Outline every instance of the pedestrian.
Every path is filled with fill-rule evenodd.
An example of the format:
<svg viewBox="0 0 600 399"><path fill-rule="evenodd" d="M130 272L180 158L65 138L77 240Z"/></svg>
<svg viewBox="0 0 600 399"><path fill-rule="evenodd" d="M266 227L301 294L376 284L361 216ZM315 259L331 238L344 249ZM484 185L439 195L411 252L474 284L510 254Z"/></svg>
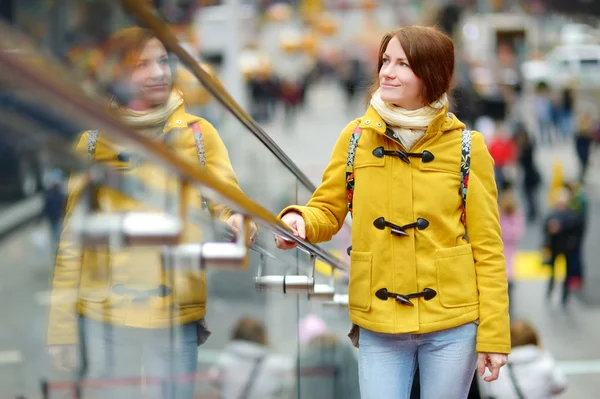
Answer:
<svg viewBox="0 0 600 399"><path fill-rule="evenodd" d="M501 373L497 381L488 384L479 379L481 398L486 399L523 399L527 398L548 399L564 392L567 387L567 379L565 374L558 366L554 358L550 352L542 347L537 331L531 324L525 321L519 320L511 324L511 339L512 351L507 364L507 370Z"/></svg>
<svg viewBox="0 0 600 399"><path fill-rule="evenodd" d="M124 379L144 377L146 381L160 381L144 387L148 398L189 399L194 397L198 345L204 342L210 333L205 322L207 295L205 271L191 269L175 270L169 279L163 268L160 247L120 249L102 247L86 248L82 251L76 245L72 229L68 222L80 198L75 177L70 182L65 218L66 222L55 263L47 340L49 351L59 369L75 370L78 380L101 378L110 380L97 388L98 397L117 398L141 397L141 384L122 384ZM221 177L223 182L241 193L225 147L214 127L205 120L187 113L181 92L173 88L173 65L164 45L147 29L134 27L117 31L107 45L104 86L113 90L114 96L109 105L109 112L139 134L167 144L175 154L193 164L205 164L208 169ZM143 161L120 142L113 142L101 132L87 131L81 135L76 147L76 151L104 164L133 181L140 182L153 193L165 194L178 184L177 178L170 175L167 170ZM140 209L142 205L115 191L101 189L96 201L99 211L125 212ZM211 205L208 210L235 230L241 227L244 218L223 206ZM195 189L187 188L182 191L179 209L202 209L202 199ZM201 242L201 233L197 226L186 223L182 235L182 242Z"/></svg>
<svg viewBox="0 0 600 399"><path fill-rule="evenodd" d="M537 219L538 215L538 193L540 185L542 181L540 173L535 161L536 145L533 139L527 131L521 122L515 128L514 139L517 149L517 157L520 168L522 189L525 196L525 200L527 220L531 222Z"/></svg>
<svg viewBox="0 0 600 399"><path fill-rule="evenodd" d="M59 169L54 169L49 173L50 183L50 187L44 192L44 204L41 215L48 221L50 227L52 251L54 253L57 249L62 231L64 207L65 207L66 197L63 185L64 185L64 173Z"/></svg>
<svg viewBox="0 0 600 399"><path fill-rule="evenodd" d="M517 154L517 149L513 138L509 135L508 130L503 123L498 122L492 138L489 143L489 151L494 161L495 172L497 188L500 193L505 184L512 180L510 175L515 165Z"/></svg>
<svg viewBox="0 0 600 399"><path fill-rule="evenodd" d="M525 231L525 218L518 205L516 196L512 188L508 188L503 191L499 198L499 209L500 223L502 234L502 239L504 246L504 254L506 261L507 274L510 305L510 310L512 310L512 296L515 260L519 245Z"/></svg>
<svg viewBox="0 0 600 399"><path fill-rule="evenodd" d="M268 340L268 333L263 323L259 320L247 317L242 317L237 322L234 328L231 341L225 347L220 354L216 363L210 368L209 373L210 380L217 390L221 399L272 399L284 397L285 389L289 389L286 376L289 372L281 358L272 353Z"/></svg>
<svg viewBox="0 0 600 399"><path fill-rule="evenodd" d="M540 82L536 87L533 99L533 108L537 122L539 139L539 143L546 146L551 146L553 142L552 136L552 132L554 124L553 119L557 119L552 115L557 115L550 99L550 91L548 85L544 82Z"/></svg>
<svg viewBox="0 0 600 399"><path fill-rule="evenodd" d="M419 367L421 396L427 398L466 398L476 369L481 375L487 367L492 373L486 380L496 380L510 350L507 281L499 220L493 162L481 133L467 131L464 124L448 111L448 96L455 63L453 41L434 27L407 26L384 35L378 55L377 75L369 95L370 105L364 116L350 122L340 135L320 185L306 206L289 206L280 213L281 220L290 227L295 235L312 243L328 241L340 230L349 211L353 214L349 302L352 341L359 347L359 381L362 399L389 398L408 399L417 362ZM295 248L295 244L276 236L276 243L281 250Z"/></svg>
<svg viewBox="0 0 600 399"><path fill-rule="evenodd" d="M577 116L577 121L575 139L575 145L580 167L579 180L583 183L586 177L589 164L590 155L595 136L598 130L598 125L594 120L590 112L584 111L580 111Z"/></svg>
<svg viewBox="0 0 600 399"><path fill-rule="evenodd" d="M584 219L582 218L582 214L573 209L572 195L568 188L564 187L557 193L556 201L549 213L544 224L543 260L543 264L550 268L550 276L548 282L546 294L547 298L550 299L554 291L556 277L556 262L559 255L563 255L566 263L566 275L563 282L562 305L566 307L572 288L570 285L573 281L577 281L581 282L581 243Z"/></svg>
<svg viewBox="0 0 600 399"><path fill-rule="evenodd" d="M330 399L360 399L359 383L356 377L358 373L358 364L354 349L348 342L342 341L340 336L329 330L324 320L314 314L308 314L300 320L298 326L298 337L300 342L298 393L301 399L325 398Z"/></svg>

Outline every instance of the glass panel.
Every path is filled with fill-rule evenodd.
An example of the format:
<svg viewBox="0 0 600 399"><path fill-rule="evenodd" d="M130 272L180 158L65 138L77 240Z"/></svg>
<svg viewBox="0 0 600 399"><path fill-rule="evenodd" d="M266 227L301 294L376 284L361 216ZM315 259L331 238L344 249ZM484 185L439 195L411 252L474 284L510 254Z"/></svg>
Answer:
<svg viewBox="0 0 600 399"><path fill-rule="evenodd" d="M117 176L118 187L109 187L107 180L101 180L93 209L104 212L145 211L173 217L182 209L188 209L185 243L227 242L229 235L222 222L228 219L227 207L207 190L187 188L184 202L176 194L180 186L176 177L126 140L100 132L97 141L88 139L90 126L70 107L46 101L33 89L26 89L6 73L0 92L0 149L4 178L0 200L0 253L4 253L0 266L10 272L0 286L0 296L4 303L20 303L18 309L0 308L5 333L0 335L0 345L7 372L0 377L0 390L8 396L36 397L45 389L48 397L66 397L72 394L76 370L83 372L82 397L101 392L110 397L135 397L141 388L162 398L172 393L164 380L171 372L187 374L176 388L185 390L185 382L194 379L196 396L216 397L227 392L240 392L251 378L258 384L263 377L249 378L259 363L270 373L263 397L277 392L282 397L298 397L298 319L322 305L306 301L306 294L257 291L254 279L262 263L262 275L308 276L313 264L304 251L276 251L270 230L261 228L246 269L234 271L217 269L168 272L162 245L120 249L100 244L83 250L71 227L77 218L64 219L66 198L80 197L76 179L89 171L87 161L90 156ZM41 66L65 87L81 88L101 110L131 94L118 78L119 70L101 50L111 34L131 21L115 2L38 2L28 7L18 4L18 21L35 45L23 42L2 45L30 57L27 64ZM275 215L289 204L305 204L311 193L249 130L212 97L172 59L170 65L187 105L187 111L210 122L217 131L202 123L207 164L231 186L233 172L243 192ZM199 165L197 141L163 140L172 151L194 165ZM227 70L216 63L209 65L213 73L233 91ZM323 285L330 283L326 265L318 263L315 281ZM43 47L68 63L66 72L36 47ZM129 124L140 133L163 139L163 131ZM87 368L60 369L60 363L79 362L86 353ZM343 255L346 237L327 245ZM177 360L189 360L173 371L169 366L174 353ZM164 121L176 125L190 126L187 117ZM204 315L211 336L199 346L196 362L197 339L206 338ZM228 155L212 155L221 140ZM122 121L136 113L112 112ZM67 155L76 148L81 163ZM336 280L344 292L344 278ZM55 258L58 241L62 247ZM40 24L42 15L51 15Z"/></svg>
<svg viewBox="0 0 600 399"><path fill-rule="evenodd" d="M147 247L121 250L100 245L82 252L75 245L67 250L67 242L74 243L72 224L77 219L71 215L61 236L61 249L55 262L52 229L47 216L39 224L20 220L19 229L11 229L1 244L4 256L2 267L13 271L3 281L4 302L19 301L18 313L6 308L0 309L6 331L0 339L5 361L10 363L10 371L2 374L2 391L14 395L37 396L45 380L49 398L69 395L74 383L72 371L60 370L45 357L48 342L61 358L68 351L85 348L87 368L84 375L82 397L100 393L114 397L136 397L141 384L148 393L161 389L162 377L168 376L169 357L188 360L182 372L194 371L197 358L198 372L190 376L197 381L196 394L215 398L221 385L224 390L241 389L253 368L261 358L274 379L268 389L287 395L294 391L293 374L296 340L297 300L295 296L285 297L280 293L258 293L251 278L257 271L259 256L255 250L251 255L249 272L240 273L211 270L205 275L199 271L184 274L177 268L172 278L161 268L165 266L160 257L161 247ZM121 145L118 140L110 140L103 135L104 142L97 144L96 158L128 178L123 192L111 190L102 184L96 204L101 211L146 211L157 207L171 213L167 184L175 182L162 169L141 156L137 161L110 160L108 145ZM75 168L50 145L47 157L61 167L62 173L51 173L50 185L58 190L60 182L64 191L46 191L43 196L60 214L64 197L76 198L75 177L85 170L79 165ZM29 138L33 131L45 138L50 136L50 124L40 124L30 130L16 123L8 125L20 136L11 136L3 129L3 138ZM295 272L297 265L287 265L279 259L267 259L265 273ZM209 298L205 318L208 328L213 332L196 354L197 338L206 338L203 325L194 323L204 315L202 304L206 294ZM212 239L215 235L205 215L195 219L201 228L202 240ZM125 195L139 194L144 193L140 202L126 199ZM199 242L193 225L188 240ZM68 188L64 187L64 175L72 175ZM168 392L160 391L155 397L169 397ZM14 92L8 90L4 98L10 98ZM8 110L5 100L2 110L4 115ZM185 397L183 391L177 391L176 397ZM44 109L40 103L33 102L34 106ZM25 337L20 331L32 331ZM185 384L178 384L178 389L185 389ZM63 222L61 214L56 223Z"/></svg>

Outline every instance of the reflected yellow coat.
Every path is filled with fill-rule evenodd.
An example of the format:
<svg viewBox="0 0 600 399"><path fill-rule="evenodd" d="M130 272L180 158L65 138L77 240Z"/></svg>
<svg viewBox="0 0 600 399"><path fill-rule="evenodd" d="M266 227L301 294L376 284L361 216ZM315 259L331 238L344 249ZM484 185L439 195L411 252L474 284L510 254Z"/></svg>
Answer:
<svg viewBox="0 0 600 399"><path fill-rule="evenodd" d="M176 272L173 280L167 279L161 268L160 248L135 248L109 254L106 249L86 250L82 253L74 244L69 229L69 218L79 198L75 177L70 179L69 186L69 195L65 225L55 266L48 332L48 344L71 344L77 341L76 314L99 321L117 325L144 328L162 328L170 326L170 316L175 325L193 322L205 317L207 297L205 273L199 271L187 272ZM207 164L208 170L222 177L224 183L239 188L237 180L231 166L226 148L212 125L203 119L187 114L182 106L173 113L165 125L164 136L174 152L198 166L197 150L190 124L198 121L204 137ZM160 199L166 200L164 193L176 191L177 179L160 167L143 163L137 167L116 159L119 148L100 133L98 138L95 159L141 181ZM99 195L99 205L102 211L119 211L151 209L110 189L102 189ZM134 300L133 296L115 293L113 287L119 284L134 290L152 290L163 284L172 289L172 293L163 298L154 295L144 300ZM197 210L201 210L201 199L197 190L189 189L184 195L182 206ZM182 242L199 242L201 238L199 227L186 223ZM88 131L81 136L76 148L77 153L87 154ZM231 214L229 209L216 206L210 211L224 221Z"/></svg>
<svg viewBox="0 0 600 399"><path fill-rule="evenodd" d="M380 146L392 151L402 145L386 133L386 124L371 106L364 116L348 124L338 139L321 184L307 205L287 207L281 215L291 210L299 211L305 219L308 240L313 243L328 241L340 230L348 211L345 178L348 148L351 135L356 125L360 124L362 134L356 151L354 168L355 180L349 303L351 321L364 328L381 333L426 333L454 327L479 320L477 352L510 353L507 282L497 207L497 193L492 159L480 133L472 132L472 156L466 215L469 242L464 240L465 230L460 220L463 205L460 193L461 132L465 125L444 109L433 120L425 134L410 151L418 153L428 149L436 157L432 162L424 163L418 158L410 157L410 165L393 156L375 157L371 151ZM403 305L392 299L382 300L374 296L377 290L385 288L393 292L405 294L420 292L426 287L434 289L438 294L431 300L413 299L414 307ZM372 224L379 216L399 226L414 223L418 217L427 219L431 223L426 230L407 229L408 236L397 237L391 234L389 228L379 230Z"/></svg>

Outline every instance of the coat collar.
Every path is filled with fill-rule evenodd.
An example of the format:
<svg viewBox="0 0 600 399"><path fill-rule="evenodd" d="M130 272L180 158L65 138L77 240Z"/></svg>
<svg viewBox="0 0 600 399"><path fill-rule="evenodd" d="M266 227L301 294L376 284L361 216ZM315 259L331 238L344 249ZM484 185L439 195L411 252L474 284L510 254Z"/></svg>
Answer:
<svg viewBox="0 0 600 399"><path fill-rule="evenodd" d="M449 112L446 105L434 118L430 124L422 141L428 141L432 139L436 139L446 131L454 130L459 128L464 129L465 125L457 119L455 115ZM370 129L375 131L380 134L384 135L390 139L399 143L391 134L386 133L387 127L386 123L372 106L370 106L362 118L359 125L359 129Z"/></svg>
<svg viewBox="0 0 600 399"><path fill-rule="evenodd" d="M180 105L171 115L168 119L164 126L163 131L165 133L177 128L184 128L195 122L199 122L202 118L187 113L185 109L185 105Z"/></svg>

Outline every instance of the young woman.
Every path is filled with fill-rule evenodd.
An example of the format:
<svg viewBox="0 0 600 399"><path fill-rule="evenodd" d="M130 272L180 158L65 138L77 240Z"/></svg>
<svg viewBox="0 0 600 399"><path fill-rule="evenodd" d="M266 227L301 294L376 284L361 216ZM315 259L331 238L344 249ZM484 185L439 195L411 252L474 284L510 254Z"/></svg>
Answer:
<svg viewBox="0 0 600 399"><path fill-rule="evenodd" d="M140 382L145 381L148 398L193 398L198 347L210 334L204 322L207 298L205 273L199 270L177 271L169 279L162 267L160 248L136 248L112 252L107 248L86 249L83 254L73 245L68 220L80 196L71 183L67 209L67 220L55 266L48 335L49 351L60 368L72 369L77 345L81 349L78 379L102 379L106 383L97 385L97 392L110 398L140 397ZM105 71L109 77L102 82L116 94L110 104L110 112L142 135L167 143L175 153L195 164L204 156L206 168L222 177L224 183L239 189L226 149L217 132L207 121L187 113L181 93L174 88L173 65L164 46L150 31L139 28L128 28L115 34L108 44ZM149 163L135 161L138 157L120 143L108 141L106 134L87 131L81 137L75 149L142 183L158 197L176 188L177 178L169 175L167 171ZM118 212L141 209L141 205L114 191L100 190L99 206L101 211ZM213 207L210 211L237 231L244 218L223 207ZM182 194L181 207L201 209L202 203L198 191L190 189ZM198 227L186 224L183 241L198 242L202 239ZM196 137L200 133L203 139L205 151L200 151ZM139 379L143 368L145 380Z"/></svg>
<svg viewBox="0 0 600 399"><path fill-rule="evenodd" d="M455 64L453 43L450 38L433 28L409 26L385 35L380 46L376 80L371 91L370 106L364 116L349 123L338 140L320 186L306 206L292 206L282 210L281 219L300 237L316 243L329 240L341 227L352 202L353 206L353 226L349 291L350 318L359 332L359 378L362 399L408 398L417 362L420 370L421 398L466 398L477 364L479 375L487 368L492 372L485 380L495 380L510 351L507 281L499 223L493 163L480 133L463 134L464 124L447 111L449 90ZM465 218L460 217L464 209L461 188L461 171L470 155L470 172L463 186L468 187ZM354 152L353 177L354 190L347 193L348 152ZM276 236L278 248L291 249L294 245ZM355 152L349 150L350 139L360 137Z"/></svg>

